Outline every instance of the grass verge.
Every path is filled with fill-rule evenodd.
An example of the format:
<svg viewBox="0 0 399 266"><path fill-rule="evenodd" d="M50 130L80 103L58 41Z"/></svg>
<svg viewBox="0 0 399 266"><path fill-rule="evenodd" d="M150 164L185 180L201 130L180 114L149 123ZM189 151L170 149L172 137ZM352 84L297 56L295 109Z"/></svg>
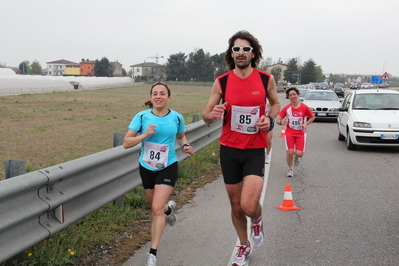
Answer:
<svg viewBox="0 0 399 266"><path fill-rule="evenodd" d="M149 83L131 87L110 89L39 94L30 94L0 97L0 150L0 160L21 159L26 161L27 172L34 171L108 149L112 147L112 134L116 132L126 132L128 124L136 113L144 109L144 102L149 99ZM151 220L150 212L142 188L138 187L124 196L124 204L120 206L108 204L46 240L32 247L24 253L25 261L18 262L9 261L0 265L120 265L125 261L139 248L151 239L149 228ZM175 190L171 196L177 203L178 209L193 197L196 189L213 180L220 174L218 155L212 157L213 152L218 154L219 146L217 141L201 151L179 163L179 174ZM171 84L172 100L169 106L183 115L187 124L192 123L192 115L201 113L208 100L211 84ZM0 165L0 180L4 178L4 165Z"/></svg>
<svg viewBox="0 0 399 266"><path fill-rule="evenodd" d="M39 243L24 252L24 261L14 261L10 260L5 264L0 265L18 265L22 266L35 265L56 265L60 266L73 265L120 265L132 256L135 250L139 249L150 240L151 213L141 186L124 195L124 204L120 206L110 203L73 224L62 231ZM194 197L196 189L213 180L219 175L219 156L212 154L220 148L217 140L204 149L179 163L178 181L170 198L176 201L178 209ZM198 181L204 177L205 182Z"/></svg>

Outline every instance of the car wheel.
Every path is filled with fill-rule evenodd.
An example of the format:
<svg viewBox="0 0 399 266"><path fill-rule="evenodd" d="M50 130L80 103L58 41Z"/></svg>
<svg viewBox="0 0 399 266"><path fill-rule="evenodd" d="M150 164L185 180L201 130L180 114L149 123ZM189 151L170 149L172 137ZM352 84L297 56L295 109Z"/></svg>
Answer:
<svg viewBox="0 0 399 266"><path fill-rule="evenodd" d="M349 150L354 150L356 149L356 145L354 144L353 143L351 140L350 134L348 129L346 141L348 151Z"/></svg>
<svg viewBox="0 0 399 266"><path fill-rule="evenodd" d="M341 134L339 127L339 124L338 127L338 140L340 141L344 141L345 139L344 135Z"/></svg>

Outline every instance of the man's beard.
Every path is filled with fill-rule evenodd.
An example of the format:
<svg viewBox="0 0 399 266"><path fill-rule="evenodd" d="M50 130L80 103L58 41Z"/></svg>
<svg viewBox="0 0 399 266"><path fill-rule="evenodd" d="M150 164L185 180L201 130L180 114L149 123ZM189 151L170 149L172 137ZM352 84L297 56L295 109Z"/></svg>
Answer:
<svg viewBox="0 0 399 266"><path fill-rule="evenodd" d="M247 64L242 64L240 65L236 64L236 66L240 69L245 69L249 67L250 65L250 63L245 63Z"/></svg>
<svg viewBox="0 0 399 266"><path fill-rule="evenodd" d="M236 57L235 63L237 67L241 69L245 69L249 67L251 65L251 61L249 62L247 62L246 57L244 61L241 61L239 62Z"/></svg>

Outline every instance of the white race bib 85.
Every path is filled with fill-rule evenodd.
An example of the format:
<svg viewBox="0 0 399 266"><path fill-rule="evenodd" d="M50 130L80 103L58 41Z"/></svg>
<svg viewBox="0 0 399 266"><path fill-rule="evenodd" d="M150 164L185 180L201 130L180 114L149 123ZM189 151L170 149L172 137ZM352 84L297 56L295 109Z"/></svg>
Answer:
<svg viewBox="0 0 399 266"><path fill-rule="evenodd" d="M254 134L258 132L259 130L256 124L258 122L260 115L260 106L248 107L236 106L232 105L232 107L231 130L245 134Z"/></svg>

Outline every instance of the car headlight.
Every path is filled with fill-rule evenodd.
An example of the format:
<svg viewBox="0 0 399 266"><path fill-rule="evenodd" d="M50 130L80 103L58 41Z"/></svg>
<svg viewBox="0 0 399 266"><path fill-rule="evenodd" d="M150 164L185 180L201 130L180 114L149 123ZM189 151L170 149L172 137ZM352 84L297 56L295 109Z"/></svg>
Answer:
<svg viewBox="0 0 399 266"><path fill-rule="evenodd" d="M311 112L312 111L316 111L316 109L312 107L310 107Z"/></svg>
<svg viewBox="0 0 399 266"><path fill-rule="evenodd" d="M339 108L331 108L330 111L339 111Z"/></svg>
<svg viewBox="0 0 399 266"><path fill-rule="evenodd" d="M353 126L355 127L370 128L372 127L370 123L364 122L359 122L355 121L354 123L353 121Z"/></svg>

